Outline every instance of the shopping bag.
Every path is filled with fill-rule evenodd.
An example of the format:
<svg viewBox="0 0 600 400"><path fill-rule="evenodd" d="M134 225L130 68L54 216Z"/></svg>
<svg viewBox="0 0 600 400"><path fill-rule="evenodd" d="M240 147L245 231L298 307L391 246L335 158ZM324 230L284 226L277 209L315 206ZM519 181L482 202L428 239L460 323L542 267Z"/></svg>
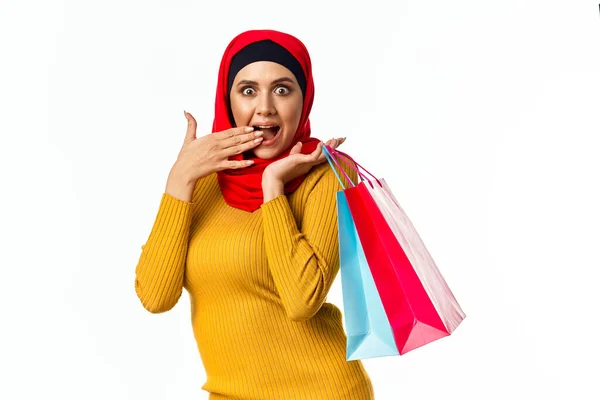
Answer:
<svg viewBox="0 0 600 400"><path fill-rule="evenodd" d="M377 179L363 167L346 154L328 147L327 150L332 159L338 161L353 161L348 163L359 175L362 181L353 187L343 190L371 273L394 335L396 345L401 355L452 333L466 316L454 296L414 227L387 185L384 179ZM374 179L369 179L361 170L370 175Z"/></svg>
<svg viewBox="0 0 600 400"><path fill-rule="evenodd" d="M336 193L338 221L338 232L340 255L340 270L342 285L343 304L346 333L347 337L346 356L347 361L386 356L399 355L393 333L371 274L343 191ZM346 187L336 171L332 161L326 152L326 156L342 187Z"/></svg>

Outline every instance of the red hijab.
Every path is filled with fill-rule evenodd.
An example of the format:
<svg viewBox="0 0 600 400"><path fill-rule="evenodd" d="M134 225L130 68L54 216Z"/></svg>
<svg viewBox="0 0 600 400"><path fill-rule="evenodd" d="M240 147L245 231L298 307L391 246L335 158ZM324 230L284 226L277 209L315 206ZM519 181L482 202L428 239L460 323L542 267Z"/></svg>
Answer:
<svg viewBox="0 0 600 400"><path fill-rule="evenodd" d="M252 43L268 39L280 45L289 51L300 63L306 79L306 86L301 118L291 146L276 158L267 160L255 157L245 157L254 161L252 166L239 169L229 169L218 172L218 181L225 200L230 206L250 212L257 210L263 204L262 175L266 167L273 162L288 156L292 147L299 141L303 143L301 153L308 154L315 150L320 140L310 137L311 132L309 114L312 107L314 96L314 87L310 57L306 48L302 42L293 36L285 33L273 30L250 30L240 34L233 39L226 49L222 58L219 71L215 105L215 115L212 132L219 132L233 127L229 119L228 84L228 73L232 59L241 49ZM294 192L305 179L306 174L298 177L285 184L284 190L286 194ZM232 160L244 160L244 155L240 154L229 158Z"/></svg>

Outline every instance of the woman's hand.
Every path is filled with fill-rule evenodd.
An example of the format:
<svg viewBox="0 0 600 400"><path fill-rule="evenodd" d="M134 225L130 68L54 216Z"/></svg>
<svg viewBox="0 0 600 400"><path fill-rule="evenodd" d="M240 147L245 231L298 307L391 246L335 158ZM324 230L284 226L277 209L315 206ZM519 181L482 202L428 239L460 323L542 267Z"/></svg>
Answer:
<svg viewBox="0 0 600 400"><path fill-rule="evenodd" d="M250 160L232 161L227 158L252 149L259 145L262 140L263 131L254 131L254 127L237 127L210 134L197 138L196 133L197 123L192 115L184 111L188 124L183 145L177 159L170 172L166 191L174 196L187 201L191 198L197 180L218 171L229 169L236 169L249 167L254 163Z"/></svg>
<svg viewBox="0 0 600 400"><path fill-rule="evenodd" d="M301 175L305 174L314 166L326 161L326 158L322 151L322 143L318 144L316 149L311 154L301 154L302 143L298 142L292 149L287 157L272 163L266 167L263 173L262 184L264 197L263 202L267 202L280 195L284 194L284 185L288 182ZM327 141L326 145L335 149L344 142L346 138L339 138Z"/></svg>
<svg viewBox="0 0 600 400"><path fill-rule="evenodd" d="M252 149L258 146L262 140L263 131L256 131L251 127L237 127L210 134L197 138L196 133L197 122L192 115L184 112L188 122L188 126L183 145L180 151L176 162L177 168L190 181L196 181L215 172L227 169L236 169L248 167L254 163L250 160L232 161L227 158Z"/></svg>

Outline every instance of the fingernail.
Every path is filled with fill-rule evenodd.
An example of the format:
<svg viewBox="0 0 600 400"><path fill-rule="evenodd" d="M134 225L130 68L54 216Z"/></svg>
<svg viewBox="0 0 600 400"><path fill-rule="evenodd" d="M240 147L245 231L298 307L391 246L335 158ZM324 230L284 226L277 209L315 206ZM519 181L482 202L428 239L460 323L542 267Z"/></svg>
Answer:
<svg viewBox="0 0 600 400"><path fill-rule="evenodd" d="M264 132L262 131L256 131L255 134L255 136L262 136Z"/></svg>
<svg viewBox="0 0 600 400"><path fill-rule="evenodd" d="M246 127L245 130L246 133L252 132L254 129L254 127Z"/></svg>

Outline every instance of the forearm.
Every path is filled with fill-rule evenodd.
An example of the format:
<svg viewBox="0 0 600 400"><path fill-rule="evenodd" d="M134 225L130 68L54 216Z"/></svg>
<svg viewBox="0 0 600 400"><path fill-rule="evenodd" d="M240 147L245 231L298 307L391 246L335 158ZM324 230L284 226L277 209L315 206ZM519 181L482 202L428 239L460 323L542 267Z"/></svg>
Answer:
<svg viewBox="0 0 600 400"><path fill-rule="evenodd" d="M338 256L337 249L337 232L334 225L327 226L321 233L326 240L321 241L319 248L311 243L304 233L299 230L286 197L280 196L263 205L263 227L266 253L270 270L279 293L284 308L289 318L295 321L301 321L309 319L320 309L326 297L338 269L335 263Z"/></svg>
<svg viewBox="0 0 600 400"><path fill-rule="evenodd" d="M170 310L177 302L182 293L183 281L188 244L188 238L191 219L191 203L179 199L164 192L153 227L147 241L142 247L142 252L135 270L135 290L144 308L153 313L158 313Z"/></svg>

